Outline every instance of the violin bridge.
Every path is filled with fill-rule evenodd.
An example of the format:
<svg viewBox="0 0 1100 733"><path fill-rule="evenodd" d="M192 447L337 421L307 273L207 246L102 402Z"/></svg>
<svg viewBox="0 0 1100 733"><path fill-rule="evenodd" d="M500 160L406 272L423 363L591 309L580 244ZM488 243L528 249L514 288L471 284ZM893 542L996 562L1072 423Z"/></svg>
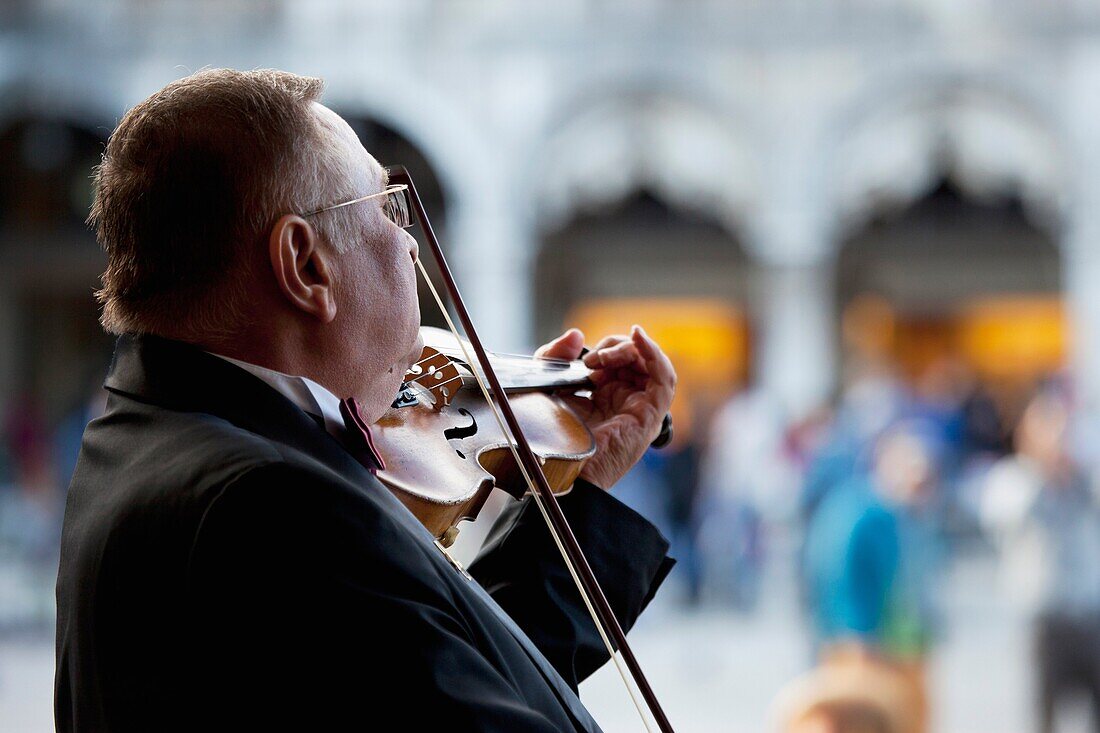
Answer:
<svg viewBox="0 0 1100 733"><path fill-rule="evenodd" d="M405 375L405 382L414 383L428 391L433 399L433 406L437 411L450 404L456 391L462 386L462 377L455 363L447 356L425 345L420 358Z"/></svg>

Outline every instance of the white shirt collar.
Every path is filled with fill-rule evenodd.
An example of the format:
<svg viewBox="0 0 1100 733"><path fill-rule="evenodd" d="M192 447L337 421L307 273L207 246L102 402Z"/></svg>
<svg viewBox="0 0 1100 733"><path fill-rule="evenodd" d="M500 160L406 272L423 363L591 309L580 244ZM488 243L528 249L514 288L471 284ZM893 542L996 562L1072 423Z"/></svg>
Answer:
<svg viewBox="0 0 1100 733"><path fill-rule="evenodd" d="M303 411L323 418L327 432L338 438L344 435L345 427L340 410L340 399L324 387L306 377L290 375L253 364L210 352L208 352L245 370L263 381L292 402Z"/></svg>

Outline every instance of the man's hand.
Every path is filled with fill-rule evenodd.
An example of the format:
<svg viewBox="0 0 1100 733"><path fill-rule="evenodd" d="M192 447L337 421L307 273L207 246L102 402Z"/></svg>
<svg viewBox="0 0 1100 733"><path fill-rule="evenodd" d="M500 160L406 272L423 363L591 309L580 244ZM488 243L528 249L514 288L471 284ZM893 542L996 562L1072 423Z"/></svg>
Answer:
<svg viewBox="0 0 1100 733"><path fill-rule="evenodd" d="M598 451L585 465L579 477L605 489L610 489L639 459L659 433L663 419L669 409L675 390L676 376L672 363L640 326L634 325L630 336L618 335L605 337L582 360L592 370L591 379L595 386L589 399L573 395L564 397L593 433ZM577 360L583 348L584 336L578 329L570 329L561 336L537 350L535 356Z"/></svg>

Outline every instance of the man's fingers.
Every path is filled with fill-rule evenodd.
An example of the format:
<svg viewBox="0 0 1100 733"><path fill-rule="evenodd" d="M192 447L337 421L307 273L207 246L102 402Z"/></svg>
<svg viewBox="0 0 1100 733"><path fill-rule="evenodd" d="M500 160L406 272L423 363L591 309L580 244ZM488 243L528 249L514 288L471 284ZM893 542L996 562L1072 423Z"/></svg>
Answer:
<svg viewBox="0 0 1100 733"><path fill-rule="evenodd" d="M540 358L551 358L573 360L578 358L584 346L584 335L579 329L571 328L554 340L536 350L534 356Z"/></svg>
<svg viewBox="0 0 1100 733"><path fill-rule="evenodd" d="M643 363L636 347L631 341L627 340L612 346L592 351L585 355L583 363L590 368L614 368L635 365L639 366Z"/></svg>
<svg viewBox="0 0 1100 733"><path fill-rule="evenodd" d="M613 346L619 343L630 341L630 337L626 335L615 334L603 337L592 349L592 351L596 351Z"/></svg>
<svg viewBox="0 0 1100 733"><path fill-rule="evenodd" d="M641 326L635 325L632 330L632 341L647 366L648 371L654 382L671 387L675 387L676 379L675 370L670 360L651 337L647 334Z"/></svg>
<svg viewBox="0 0 1100 733"><path fill-rule="evenodd" d="M631 369L621 368L598 368L589 373L589 379L595 386L602 386L609 383L618 381L633 384L637 384L636 379L641 381L640 387L644 387L648 377Z"/></svg>

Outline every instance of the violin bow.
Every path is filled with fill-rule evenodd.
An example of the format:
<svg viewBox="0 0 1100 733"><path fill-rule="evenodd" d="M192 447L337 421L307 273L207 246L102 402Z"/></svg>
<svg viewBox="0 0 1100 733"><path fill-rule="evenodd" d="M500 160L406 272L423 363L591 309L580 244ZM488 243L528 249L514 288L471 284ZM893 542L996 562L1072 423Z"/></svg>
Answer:
<svg viewBox="0 0 1100 733"><path fill-rule="evenodd" d="M671 726L627 641L624 633L592 571L528 442L513 411L507 395L496 375L473 323L410 175L403 165L387 167L390 184L406 184L412 205L425 238L439 269L446 290L489 385L488 389L497 397L499 411L493 406L499 422L502 418L512 437L512 450L542 511L543 515L613 660L618 664L615 652L619 651L652 716L663 733L674 733ZM462 340L419 259L421 272L441 308L451 330ZM487 400L494 406L480 377L479 382ZM635 698L635 703L648 729L648 723ZM633 698L634 693L626 684Z"/></svg>

